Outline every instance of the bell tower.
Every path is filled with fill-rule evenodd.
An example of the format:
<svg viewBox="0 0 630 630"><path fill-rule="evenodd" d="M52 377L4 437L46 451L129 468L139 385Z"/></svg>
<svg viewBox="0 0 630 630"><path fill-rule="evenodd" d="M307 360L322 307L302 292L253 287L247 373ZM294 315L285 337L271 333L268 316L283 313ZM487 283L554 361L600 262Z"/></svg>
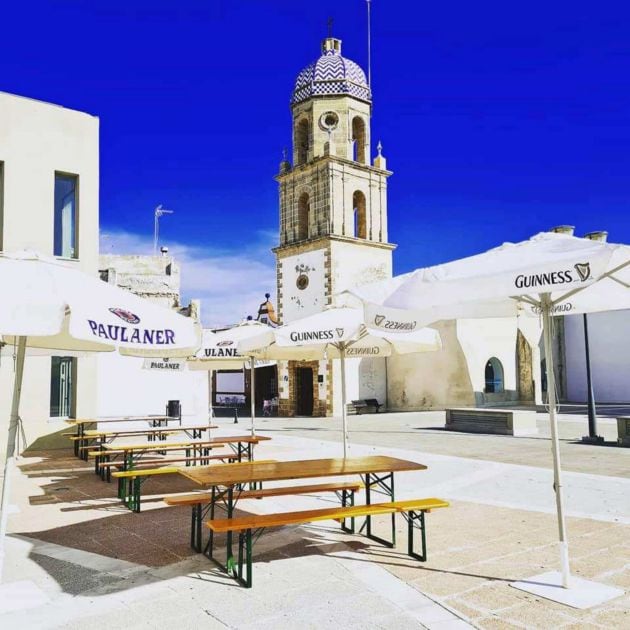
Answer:
<svg viewBox="0 0 630 630"><path fill-rule="evenodd" d="M272 251L277 255L278 317L282 324L319 312L332 303L334 295L351 287L391 277L393 245L388 242L387 219L387 180L390 175L379 142L376 156L371 163L371 92L363 70L354 62L341 55L341 40L328 36L322 43L321 56L298 74L290 103L292 118L292 162L284 154L278 176L280 209L279 246ZM331 362L321 361L312 364L312 384L304 366L279 365L280 411L281 415L330 415L342 412L334 394L337 369ZM312 388L312 406L306 401ZM367 392L363 397L378 397Z"/></svg>

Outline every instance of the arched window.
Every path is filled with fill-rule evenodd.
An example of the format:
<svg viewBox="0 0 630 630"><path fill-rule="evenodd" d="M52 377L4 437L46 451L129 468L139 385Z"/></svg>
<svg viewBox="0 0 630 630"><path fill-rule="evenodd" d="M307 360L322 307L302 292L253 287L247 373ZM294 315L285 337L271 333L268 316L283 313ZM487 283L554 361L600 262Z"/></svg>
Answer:
<svg viewBox="0 0 630 630"><path fill-rule="evenodd" d="M309 139L309 125L308 120L302 119L296 126L295 136L296 158L297 164L300 165L306 163L308 159Z"/></svg>
<svg viewBox="0 0 630 630"><path fill-rule="evenodd" d="M306 240L309 236L309 225L310 201L308 193L304 193L299 197L298 204L298 240Z"/></svg>
<svg viewBox="0 0 630 630"><path fill-rule="evenodd" d="M360 191L355 191L353 195L354 226L354 237L362 239L367 239L367 229L366 206L366 199L364 194Z"/></svg>
<svg viewBox="0 0 630 630"><path fill-rule="evenodd" d="M504 376L502 364L496 357L492 357L487 362L485 368L485 393L500 393L504 391Z"/></svg>
<svg viewBox="0 0 630 630"><path fill-rule="evenodd" d="M367 164L366 147L366 130L364 121L360 116L355 116L352 121L353 158L353 160L363 164Z"/></svg>

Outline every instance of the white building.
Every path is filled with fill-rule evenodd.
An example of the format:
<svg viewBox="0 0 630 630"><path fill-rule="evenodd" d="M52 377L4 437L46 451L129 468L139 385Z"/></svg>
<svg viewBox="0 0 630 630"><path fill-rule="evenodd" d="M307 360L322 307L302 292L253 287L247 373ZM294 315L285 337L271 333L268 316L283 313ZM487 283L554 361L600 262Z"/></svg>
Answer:
<svg viewBox="0 0 630 630"><path fill-rule="evenodd" d="M99 377L98 388L98 417L129 415L163 414L169 400L180 400L183 417L190 423L207 421L209 408L208 376L206 372L169 369L149 369L151 365L164 365L164 361L121 356L116 353L104 353L98 356ZM100 273L102 279L145 298L198 320L200 316L198 302L193 300L189 306L182 306L180 295L180 270L175 260L164 251L160 256L104 255L100 257ZM185 366L185 361L175 362Z"/></svg>
<svg viewBox="0 0 630 630"><path fill-rule="evenodd" d="M592 381L595 401L599 403L627 403L630 399L630 310L588 314L587 318ZM583 316L579 315L564 316L564 350L566 370L566 390L565 397L568 402L585 403L588 397L587 386Z"/></svg>
<svg viewBox="0 0 630 630"><path fill-rule="evenodd" d="M63 260L67 265L95 275L98 269L99 189L99 121L97 117L55 105L0 92L0 250L7 252L28 249ZM60 419L70 416L94 417L96 410L96 358L26 357L21 409L27 441L61 427ZM11 348L4 348L0 360L0 429L9 419L14 363L11 357Z"/></svg>

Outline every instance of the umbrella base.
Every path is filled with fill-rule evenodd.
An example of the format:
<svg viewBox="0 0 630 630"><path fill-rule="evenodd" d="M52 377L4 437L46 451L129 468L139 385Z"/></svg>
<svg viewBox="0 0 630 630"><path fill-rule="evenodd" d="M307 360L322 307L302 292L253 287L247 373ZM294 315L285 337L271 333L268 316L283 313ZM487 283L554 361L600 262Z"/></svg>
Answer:
<svg viewBox="0 0 630 630"><path fill-rule="evenodd" d="M577 609L587 609L625 594L623 590L596 582L577 577L571 576L568 589L562 587L562 573L553 571L534 576L525 580L510 583L510 586Z"/></svg>

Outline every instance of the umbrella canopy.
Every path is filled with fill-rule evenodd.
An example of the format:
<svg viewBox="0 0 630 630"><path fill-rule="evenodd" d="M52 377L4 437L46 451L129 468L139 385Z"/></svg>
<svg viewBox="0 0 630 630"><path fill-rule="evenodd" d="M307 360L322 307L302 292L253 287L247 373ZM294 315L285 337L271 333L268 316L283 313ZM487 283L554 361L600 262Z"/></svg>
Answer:
<svg viewBox="0 0 630 630"><path fill-rule="evenodd" d="M345 371L345 358L374 358L407 353L439 350L441 343L439 335L435 330L426 328L402 334L392 335L386 332L369 328L363 322L363 313L360 309L344 307L330 307L323 311L274 329L270 328L259 335L240 341L237 348L243 353L251 353L257 357L266 359L297 360L341 359L342 410L344 458L347 454L347 429Z"/></svg>
<svg viewBox="0 0 630 630"><path fill-rule="evenodd" d="M27 336L29 348L39 348L54 351L105 351L119 349L125 353L144 356L156 353L160 356L187 356L199 347L199 333L192 320L59 262L30 252L17 253L0 255L0 284L3 288L3 301L0 310L0 333L6 343L13 343L14 338Z"/></svg>
<svg viewBox="0 0 630 630"><path fill-rule="evenodd" d="M442 319L522 316L541 317L544 294L553 315L577 314L630 308L630 247L554 233L541 233L524 242L508 243L478 255L435 266L421 269L385 281L363 286L350 292L364 302L365 322L371 327L390 332L405 331Z"/></svg>
<svg viewBox="0 0 630 630"><path fill-rule="evenodd" d="M382 330L412 330L418 326L444 319L522 316L542 317L544 350L548 369L548 391L554 474L563 586L569 588L570 577L557 427L555 380L553 366L551 317L555 315L577 314L630 308L630 247L554 233L541 233L524 242L506 244L478 255L437 266L422 269L385 281L365 286L350 293L363 301L366 324Z"/></svg>
<svg viewBox="0 0 630 630"><path fill-rule="evenodd" d="M239 342L244 341L264 335L270 327L260 322L248 319L237 326L215 333L210 330L203 330L201 347L194 356L189 358L188 365L190 370L205 370L209 371L216 370L245 369L245 365L249 364L251 371L250 386L251 434L255 436L255 366L258 359L250 354L240 352L238 348Z"/></svg>
<svg viewBox="0 0 630 630"><path fill-rule="evenodd" d="M9 472L13 466L24 362L27 346L37 352L92 352L116 350L138 356L187 356L198 348L200 337L198 328L193 321L77 270L68 264L30 252L22 252L14 254L0 254L0 285L3 289L3 298L0 307L0 333L4 343L17 345L17 357L3 478L0 523L0 572L2 567L2 547L6 528Z"/></svg>

